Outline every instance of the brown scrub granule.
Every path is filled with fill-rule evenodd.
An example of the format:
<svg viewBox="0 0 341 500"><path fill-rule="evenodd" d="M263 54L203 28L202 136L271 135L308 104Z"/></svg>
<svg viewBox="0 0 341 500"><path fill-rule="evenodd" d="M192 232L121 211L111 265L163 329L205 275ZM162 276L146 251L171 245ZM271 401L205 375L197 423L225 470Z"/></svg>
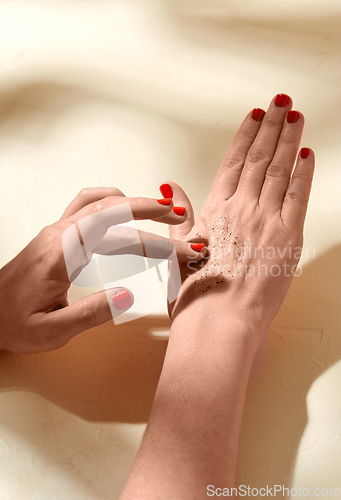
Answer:
<svg viewBox="0 0 341 500"><path fill-rule="evenodd" d="M211 289L211 285L219 286L223 283L227 284L233 278L237 275L245 259L245 242L241 240L240 236L236 231L236 222L232 216L227 215L220 217L214 221L211 227L205 234L197 233L196 236L207 240L209 252L208 257L202 261L202 266L195 274L194 283L200 292L205 292ZM225 273L221 266L230 268ZM222 278L217 280L218 274Z"/></svg>

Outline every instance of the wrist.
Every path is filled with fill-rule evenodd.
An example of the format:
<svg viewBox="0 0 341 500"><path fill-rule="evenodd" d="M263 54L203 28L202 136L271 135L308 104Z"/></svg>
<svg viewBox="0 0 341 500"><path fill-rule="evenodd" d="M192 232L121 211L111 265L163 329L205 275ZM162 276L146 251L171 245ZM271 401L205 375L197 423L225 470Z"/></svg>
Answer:
<svg viewBox="0 0 341 500"><path fill-rule="evenodd" d="M208 337L231 342L233 338L236 343L245 343L251 350L256 351L265 333L267 326L262 323L262 318L240 301L231 300L231 296L223 293L212 293L210 294L203 294L196 296L193 300L187 301L187 304L183 303L177 304L173 311L172 320L172 331L182 330L195 337L203 338Z"/></svg>

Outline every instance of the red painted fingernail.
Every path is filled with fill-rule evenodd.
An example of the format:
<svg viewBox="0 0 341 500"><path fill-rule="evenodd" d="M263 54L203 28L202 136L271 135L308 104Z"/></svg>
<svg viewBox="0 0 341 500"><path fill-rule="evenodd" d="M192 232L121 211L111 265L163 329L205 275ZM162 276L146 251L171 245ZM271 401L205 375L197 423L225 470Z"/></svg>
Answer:
<svg viewBox="0 0 341 500"><path fill-rule="evenodd" d="M116 293L112 298L112 303L116 310L122 310L128 308L132 306L133 302L132 298L130 294L127 290L121 290Z"/></svg>
<svg viewBox="0 0 341 500"><path fill-rule="evenodd" d="M284 107L290 102L290 98L288 95L284 94L278 94L275 99L275 105L278 107Z"/></svg>
<svg viewBox="0 0 341 500"><path fill-rule="evenodd" d="M172 188L169 184L165 183L167 184L162 184L159 188L159 189L161 193L164 198L173 198L173 192Z"/></svg>
<svg viewBox="0 0 341 500"><path fill-rule="evenodd" d="M205 244L203 243L192 243L191 245L190 243L190 247L195 251L198 252L202 252L205 247Z"/></svg>
<svg viewBox="0 0 341 500"><path fill-rule="evenodd" d="M297 122L300 116L300 113L296 111L289 111L287 114L287 122L289 123L293 123Z"/></svg>
<svg viewBox="0 0 341 500"><path fill-rule="evenodd" d="M252 118L256 121L261 121L265 115L265 111L259 108L254 108L252 114Z"/></svg>
<svg viewBox="0 0 341 500"><path fill-rule="evenodd" d="M173 206L173 212L180 216L183 216L186 210L186 208L184 207L175 206L174 208Z"/></svg>
<svg viewBox="0 0 341 500"><path fill-rule="evenodd" d="M306 159L309 155L311 150L309 149L311 148L302 148L300 152L300 155L302 159Z"/></svg>
<svg viewBox="0 0 341 500"><path fill-rule="evenodd" d="M170 205L172 202L172 198L165 198L163 199L157 199L157 202L163 205Z"/></svg>

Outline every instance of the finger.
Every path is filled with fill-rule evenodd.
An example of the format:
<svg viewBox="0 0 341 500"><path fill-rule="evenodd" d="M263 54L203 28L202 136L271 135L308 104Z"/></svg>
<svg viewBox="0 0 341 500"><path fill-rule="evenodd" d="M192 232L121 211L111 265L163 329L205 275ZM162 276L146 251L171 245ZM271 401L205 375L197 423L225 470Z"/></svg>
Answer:
<svg viewBox="0 0 341 500"><path fill-rule="evenodd" d="M266 207L267 210L278 211L282 210L283 199L287 190L291 175L295 162L303 130L304 122L304 118L302 114L296 111L288 111L273 159L266 171L265 177L259 201L260 205Z"/></svg>
<svg viewBox="0 0 341 500"><path fill-rule="evenodd" d="M314 152L308 148L302 148L298 157L296 166L289 186L284 199L281 215L284 225L290 228L298 225L303 228L311 187L314 172L315 158Z"/></svg>
<svg viewBox="0 0 341 500"><path fill-rule="evenodd" d="M97 244L104 236L110 226L125 223L137 218L142 219L157 218L171 211L172 207L172 200L160 200L144 198L109 197L87 206L68 219L73 222L76 222L79 230L81 243L84 247L84 251L87 256Z"/></svg>
<svg viewBox="0 0 341 500"><path fill-rule="evenodd" d="M266 112L259 108L256 108L246 116L235 137L231 146L227 152L223 160L209 195L214 197L218 196L226 200L232 196L236 190L248 151L256 137Z"/></svg>
<svg viewBox="0 0 341 500"><path fill-rule="evenodd" d="M264 180L265 173L273 158L281 132L286 114L292 108L292 99L284 94L278 94L272 101L262 123L258 133L254 141L247 154L244 167L241 174L237 190L247 194L248 198L252 196L258 199Z"/></svg>
<svg viewBox="0 0 341 500"><path fill-rule="evenodd" d="M166 215L160 218L154 220L158 222L165 223L171 225L181 225L187 220L188 216L188 212L185 206L173 205L173 210ZM173 198L174 194L173 188L177 183L167 182L169 183L162 184L159 188L162 195L166 198Z"/></svg>
<svg viewBox="0 0 341 500"><path fill-rule="evenodd" d="M125 196L120 190L114 187L99 187L97 188L85 188L81 190L78 194L71 202L66 209L60 219L64 219L74 214L87 205L109 196Z"/></svg>
<svg viewBox="0 0 341 500"><path fill-rule="evenodd" d="M59 310L48 313L47 318L49 326L49 331L55 331L56 337L59 343L56 347L63 345L74 336L84 331L95 327L119 316L131 308L134 302L134 298L132 292L125 288L121 288L117 287L96 293L78 301L72 305L66 307Z"/></svg>
<svg viewBox="0 0 341 500"><path fill-rule="evenodd" d="M169 229L170 233L170 237L177 240L181 240L185 238L188 234L194 225L195 221L194 211L191 203L188 197L184 191L177 183L172 181L168 183L171 187L173 192L173 201L174 205L173 214L175 208L179 214L175 214L179 221L178 225L171 225L173 222L169 222L170 226ZM186 219L180 219L183 209L187 215ZM182 210L177 210L179 208Z"/></svg>
<svg viewBox="0 0 341 500"><path fill-rule="evenodd" d="M104 219L110 222L110 214L116 214L114 208L124 204L127 206L129 205L132 218L139 219L157 219L171 212L173 207L172 199L156 199L141 197L133 197L135 198L110 196L88 205L83 208L75 214L68 218L70 222L77 222L89 216L95 215L107 209L113 209L105 213L109 214L109 218L102 214L98 216L100 221ZM113 215L113 219L115 222L109 224L108 227L114 224L126 222L127 221L116 222L116 217ZM118 211L119 214L120 209Z"/></svg>
<svg viewBox="0 0 341 500"><path fill-rule="evenodd" d="M197 262L202 260L207 250L203 244L192 244L188 242L174 239L170 240L159 235L135 229L135 228L124 226L112 226L107 232L100 242L93 248L93 252L102 255L113 255L132 254L157 259L172 260L173 251L175 250L178 261L182 263L193 261Z"/></svg>
<svg viewBox="0 0 341 500"><path fill-rule="evenodd" d="M162 217L157 219L153 219L154 221L167 224L174 226L183 224L183 222L187 220L188 216L188 212L186 208L187 207L179 206L174 206L171 212Z"/></svg>
<svg viewBox="0 0 341 500"><path fill-rule="evenodd" d="M172 209L172 205L171 200L159 200L143 198L109 197L92 204L86 206L68 219L72 224L65 230L62 236L62 242L65 262L70 282L77 276L84 266L88 264L94 248L102 239L107 232L109 227L118 224L126 223L132 220L137 215L140 219L156 217L166 213ZM135 244L141 243L136 234ZM120 248L120 240L117 240L117 247Z"/></svg>

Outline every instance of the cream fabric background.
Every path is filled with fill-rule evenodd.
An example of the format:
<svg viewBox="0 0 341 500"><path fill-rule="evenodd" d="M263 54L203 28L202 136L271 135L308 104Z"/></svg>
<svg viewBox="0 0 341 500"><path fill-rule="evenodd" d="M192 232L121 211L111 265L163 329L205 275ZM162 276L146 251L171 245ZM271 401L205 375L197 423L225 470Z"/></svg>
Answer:
<svg viewBox="0 0 341 500"><path fill-rule="evenodd" d="M263 356L266 368L255 368L247 397L240 456L239 483L257 487L276 484L292 487L341 487L341 437L340 226L341 214L340 123L340 39L340 1L316 0L243 0L1 0L0 5L0 176L1 229L0 266L17 254L43 226L55 221L82 187L115 185L129 195L159 196L158 185L173 178L187 190L197 212L201 207L224 153L244 115L254 107L265 107L277 92L289 93L307 120L302 145L315 148L317 168L305 230L306 247L315 247L316 255L303 258L304 272L294 283L273 328L269 348ZM166 339L151 332L167 332L168 322L165 311L115 328L111 323L78 336L59 351L37 355L0 354L0 500L63 499L102 500L118 498L145 428L166 347ZM150 223L145 226L166 235L166 228Z"/></svg>

